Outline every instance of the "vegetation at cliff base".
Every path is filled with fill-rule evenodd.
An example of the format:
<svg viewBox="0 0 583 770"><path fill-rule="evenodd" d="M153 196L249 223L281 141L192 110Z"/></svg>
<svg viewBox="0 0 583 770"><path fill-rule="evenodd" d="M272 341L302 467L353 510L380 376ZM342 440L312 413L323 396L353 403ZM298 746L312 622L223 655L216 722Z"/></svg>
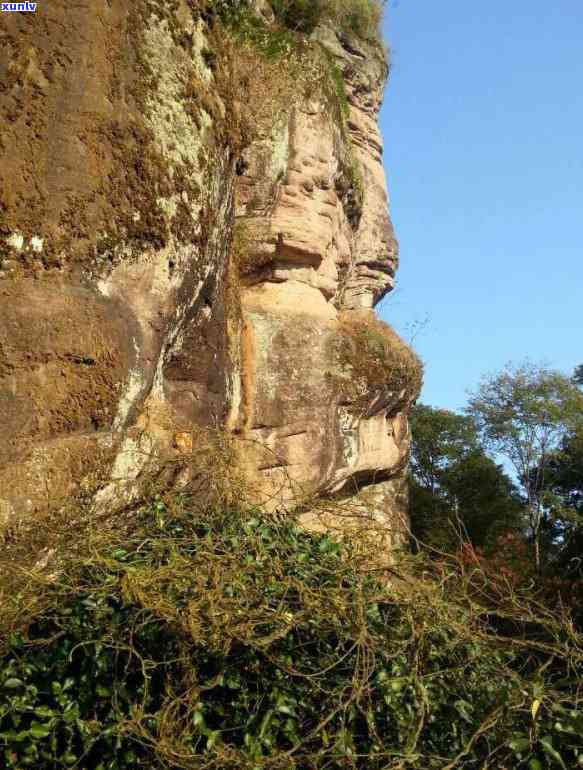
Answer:
<svg viewBox="0 0 583 770"><path fill-rule="evenodd" d="M264 518L255 512L230 508L201 510L186 496L173 496L125 513L75 549L27 570L28 590L16 598L21 609L4 639L0 677L0 750L6 768L121 770L137 768L273 769L358 768L365 770L447 768L572 768L583 765L583 709L582 704L583 640L566 613L552 612L498 575L489 573L468 551L455 558L402 557L398 566L380 568L371 561L371 548L354 533L344 541L304 531L292 516ZM1 587L21 567L10 544L2 560Z"/></svg>

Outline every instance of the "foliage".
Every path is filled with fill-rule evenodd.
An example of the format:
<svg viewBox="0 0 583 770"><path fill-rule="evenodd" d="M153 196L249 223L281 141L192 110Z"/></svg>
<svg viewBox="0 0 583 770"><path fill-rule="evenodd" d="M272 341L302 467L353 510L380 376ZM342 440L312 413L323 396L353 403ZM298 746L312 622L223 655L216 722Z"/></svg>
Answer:
<svg viewBox="0 0 583 770"><path fill-rule="evenodd" d="M583 514L583 430L567 435L560 448L550 460L548 476L548 485L560 498L562 504L566 507Z"/></svg>
<svg viewBox="0 0 583 770"><path fill-rule="evenodd" d="M494 582L502 578L516 587L527 591L532 588L536 577L528 543L522 533L509 531L498 536L495 541L494 546L486 552L480 547L475 548L468 543L463 544L461 550L466 558L472 557ZM540 587L540 581L536 584Z"/></svg>
<svg viewBox="0 0 583 770"><path fill-rule="evenodd" d="M381 35L380 28L384 0L271 0L271 6L280 29L283 35L291 33L309 36L320 23L331 22L342 32L355 34L365 40L378 43ZM252 24L259 30L266 27L253 11L249 0L214 0L209 9L211 13L218 14L222 21L234 27L247 27Z"/></svg>
<svg viewBox="0 0 583 770"><path fill-rule="evenodd" d="M411 416L412 444L411 468L414 475L426 486L433 490L439 485L440 479L449 466L478 448L476 429L472 419L445 409L437 409L419 403L414 409Z"/></svg>
<svg viewBox="0 0 583 770"><path fill-rule="evenodd" d="M236 43L236 48L232 53L234 75L241 79L233 95L236 99L238 94L242 109L249 111L257 100L265 100L262 91L282 92L282 81L286 81L284 98L272 99L272 123L289 111L297 98L311 99L315 94L326 102L327 114L339 126L344 144L349 147L350 143L346 127L349 108L344 78L333 54L321 43L316 43L282 25L270 24L245 3L226 5L221 14L225 28ZM263 71L257 73L248 64L250 49L263 61L255 62L255 69ZM354 161L350 157L345 164L354 166ZM271 72L266 71L267 64L273 68Z"/></svg>
<svg viewBox="0 0 583 770"><path fill-rule="evenodd" d="M555 452L550 460L546 480L547 484L546 501L549 506L549 530L547 534L555 555L552 565L553 571L568 579L583 578L583 563L581 556L583 545L583 431L571 433L565 438L559 451Z"/></svg>
<svg viewBox="0 0 583 770"><path fill-rule="evenodd" d="M469 454L447 470L443 477L442 486L449 500L453 501L463 534L475 546L489 549L495 547L496 541L502 534L522 529L524 522L524 506L512 482L504 472L501 466L493 462L480 448Z"/></svg>
<svg viewBox="0 0 583 770"><path fill-rule="evenodd" d="M227 28L235 35L238 40L253 44L254 48L263 56L269 60L277 59L295 52L301 42L293 32L286 27L281 25L275 26L267 24L264 19L253 10L247 2L239 3L225 3L219 10L220 18Z"/></svg>
<svg viewBox="0 0 583 770"><path fill-rule="evenodd" d="M409 406L417 397L421 388L423 369L421 362L412 349L386 324L371 315L348 313L341 318L339 341L339 361L349 375L349 380L344 383L345 395L356 404L356 408L365 413L381 398L390 399L386 404L387 409L396 412Z"/></svg>
<svg viewBox="0 0 583 770"><path fill-rule="evenodd" d="M310 34L322 19L327 4L326 0L273 0L272 6L277 18L287 27L299 32Z"/></svg>
<svg viewBox="0 0 583 770"><path fill-rule="evenodd" d="M411 416L412 444L411 456L410 509L412 532L417 540L440 550L453 550L461 539L467 539L476 547L494 547L498 537L504 532L515 529L522 523L522 507L513 485L501 468L485 455L479 444L476 426L470 417L420 404L414 407Z"/></svg>
<svg viewBox="0 0 583 770"><path fill-rule="evenodd" d="M271 254L266 255L261 247L263 243L270 235L267 227L260 228L255 220L250 217L239 216L235 221L231 246L231 253L240 274L245 276L257 271L270 262Z"/></svg>
<svg viewBox="0 0 583 770"><path fill-rule="evenodd" d="M340 164L339 173L336 179L336 190L341 201L347 219L353 229L357 229L360 223L363 209L365 194L364 183L361 168L350 150L343 154L340 159Z"/></svg>
<svg viewBox="0 0 583 770"><path fill-rule="evenodd" d="M342 72L336 63L335 59L325 46L321 46L323 53L327 58L330 71L330 75L340 111L341 116L345 121L348 117L350 113L350 108L346 90L346 86Z"/></svg>
<svg viewBox="0 0 583 770"><path fill-rule="evenodd" d="M571 379L558 372L528 362L519 366L510 365L500 373L484 379L476 393L471 397L467 411L475 419L484 442L493 452L502 454L512 463L527 499L530 530L535 548L535 560L537 568L541 567L540 547L542 531L548 516L548 508L543 497L547 486L546 476L551 458L560 447L567 434L583 422L583 396Z"/></svg>
<svg viewBox="0 0 583 770"><path fill-rule="evenodd" d="M365 39L378 39L380 23L382 15L382 3L377 0L272 0L272 6L277 18L286 26L296 31L310 34L321 21L330 20L339 25L344 32L351 32Z"/></svg>
<svg viewBox="0 0 583 770"><path fill-rule="evenodd" d="M371 558L351 538L344 542L302 530L293 519L214 509L193 516L187 498L176 498L127 513L123 523L70 561L37 568L37 589L46 594L42 611L9 640L0 676L0 744L6 768L122 770L145 767L237 769L398 768L570 768L583 764L583 712L579 692L583 661L582 638L567 621L520 595L501 575L491 579L474 558L433 562L416 559L385 576L366 570Z"/></svg>

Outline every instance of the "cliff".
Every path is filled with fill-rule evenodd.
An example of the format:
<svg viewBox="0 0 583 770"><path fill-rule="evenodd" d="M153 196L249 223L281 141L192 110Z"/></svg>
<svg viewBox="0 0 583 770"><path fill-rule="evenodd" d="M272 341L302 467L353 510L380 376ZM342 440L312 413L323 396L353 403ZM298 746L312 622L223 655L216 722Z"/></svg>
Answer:
<svg viewBox="0 0 583 770"><path fill-rule="evenodd" d="M325 11L302 25L277 3L92 0L88 7L56 0L32 14L5 14L0 39L1 180L0 185L0 425L0 516L32 515L80 496L97 506L113 508L138 497L150 486L191 485L207 496L223 470L233 484L232 496L244 496L270 510L301 507L308 526L334 526L339 516L322 501L349 501L351 517L380 521L400 532L403 513L403 474L409 447L408 410L420 387L420 366L414 354L374 314L373 307L393 286L398 250L388 215L378 115L387 69L384 51L374 35Z"/></svg>

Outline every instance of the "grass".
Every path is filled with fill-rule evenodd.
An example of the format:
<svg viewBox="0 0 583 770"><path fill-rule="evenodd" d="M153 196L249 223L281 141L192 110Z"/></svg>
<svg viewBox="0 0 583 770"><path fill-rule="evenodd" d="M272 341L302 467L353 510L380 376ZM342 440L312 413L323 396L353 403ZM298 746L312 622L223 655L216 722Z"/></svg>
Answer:
<svg viewBox="0 0 583 770"><path fill-rule="evenodd" d="M392 407L394 412L407 408L418 396L422 385L423 369L421 362L412 349L386 324L371 316L362 317L349 314L341 318L340 340L338 352L339 361L351 376L345 388L345 395L355 402L355 408L364 410L369 399L381 390L392 392L394 396Z"/></svg>
<svg viewBox="0 0 583 770"><path fill-rule="evenodd" d="M380 36L380 24L382 16L382 3L377 0L273 0L272 5L277 18L287 27L295 31L310 34L317 25L325 21L330 21L339 26L342 31L352 33L366 40L378 40Z"/></svg>

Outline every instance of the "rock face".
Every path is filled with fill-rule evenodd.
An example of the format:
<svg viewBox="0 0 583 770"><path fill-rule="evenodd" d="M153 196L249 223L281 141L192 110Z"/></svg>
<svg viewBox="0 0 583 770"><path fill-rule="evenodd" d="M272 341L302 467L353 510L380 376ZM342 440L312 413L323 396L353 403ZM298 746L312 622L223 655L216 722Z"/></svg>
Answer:
<svg viewBox="0 0 583 770"><path fill-rule="evenodd" d="M255 500L269 509L302 505L307 523L314 526L318 500L350 500L356 515L393 523L403 510L403 475L409 444L407 412L419 386L419 368L413 354L380 327L371 308L392 288L398 251L390 224L377 118L387 68L380 47L321 25L307 38L280 31L268 3L251 3L262 35L246 37L232 24L225 26L204 2L95 0L91 13L61 1L45 5L32 21L27 14L6 14L1 35L0 326L0 421L5 439L0 448L0 516L35 512L81 493L103 506L116 504L139 494L145 479L167 462L188 464L212 432L227 436ZM385 355L384 380L368 376Z"/></svg>

